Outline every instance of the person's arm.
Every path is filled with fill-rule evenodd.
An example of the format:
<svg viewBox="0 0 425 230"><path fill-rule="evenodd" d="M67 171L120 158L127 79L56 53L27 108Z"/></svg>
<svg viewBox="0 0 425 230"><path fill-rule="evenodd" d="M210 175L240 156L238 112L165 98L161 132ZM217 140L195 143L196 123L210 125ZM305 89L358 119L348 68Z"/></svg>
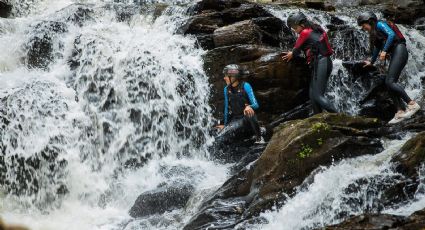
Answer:
<svg viewBox="0 0 425 230"><path fill-rule="evenodd" d="M228 98L227 91L227 87L228 86L224 87L224 108L223 123L225 125L227 125L228 121Z"/></svg>
<svg viewBox="0 0 425 230"><path fill-rule="evenodd" d="M389 47L390 48L394 41L394 39L396 35L395 33L387 23L382 22L378 22L377 25L377 29L385 33L387 36L386 42L383 48L384 53L385 52L388 52Z"/></svg>
<svg viewBox="0 0 425 230"><path fill-rule="evenodd" d="M372 55L371 64L373 65L376 61L378 57L380 50L379 48L375 46L373 50Z"/></svg>
<svg viewBox="0 0 425 230"><path fill-rule="evenodd" d="M248 96L250 103L250 107L255 110L259 108L259 105L257 101L252 88L250 84L246 82L244 84L244 89Z"/></svg>
<svg viewBox="0 0 425 230"><path fill-rule="evenodd" d="M304 29L300 34L300 35L297 40L292 52L293 54L293 56L299 56L301 53L301 48L305 42L306 42L310 35L312 31L311 29Z"/></svg>

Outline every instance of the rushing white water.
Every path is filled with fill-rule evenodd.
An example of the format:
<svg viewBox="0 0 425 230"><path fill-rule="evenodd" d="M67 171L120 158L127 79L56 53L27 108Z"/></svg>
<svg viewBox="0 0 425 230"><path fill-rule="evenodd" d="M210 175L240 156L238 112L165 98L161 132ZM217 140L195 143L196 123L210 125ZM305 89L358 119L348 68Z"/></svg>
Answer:
<svg viewBox="0 0 425 230"><path fill-rule="evenodd" d="M0 19L0 47L3 51L0 55L0 140L6 168L2 168L6 173L2 178L0 213L8 222L24 224L32 229L179 229L196 208L199 201L193 200L190 207L164 214L159 220L155 217L133 221L127 214L139 194L163 184L192 184L195 188L195 193L202 193L223 183L227 175L227 166L216 164L208 160L207 148L212 140L207 131L212 124L208 103L209 91L207 80L202 68L201 51L195 48L195 39L173 34L184 19L186 8L174 5L191 1L166 2L171 4L160 16L151 14L139 14L141 3L146 7L155 7L154 1L122 4L105 1L16 1L14 11L15 19Z"/></svg>

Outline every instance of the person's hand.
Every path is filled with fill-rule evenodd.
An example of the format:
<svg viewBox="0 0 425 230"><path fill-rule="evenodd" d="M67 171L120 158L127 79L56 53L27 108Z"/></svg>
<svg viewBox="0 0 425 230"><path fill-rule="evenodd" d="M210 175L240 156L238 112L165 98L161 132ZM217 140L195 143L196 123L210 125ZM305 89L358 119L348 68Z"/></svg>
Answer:
<svg viewBox="0 0 425 230"><path fill-rule="evenodd" d="M364 64L363 68L365 68L369 66L372 66L372 63L371 62L366 60L365 62L364 60Z"/></svg>
<svg viewBox="0 0 425 230"><path fill-rule="evenodd" d="M245 107L244 111L244 115L250 117L254 116L255 114L254 110L249 106L249 105Z"/></svg>
<svg viewBox="0 0 425 230"><path fill-rule="evenodd" d="M216 128L220 130L224 129L225 126L223 125L219 125L214 128Z"/></svg>
<svg viewBox="0 0 425 230"><path fill-rule="evenodd" d="M385 51L382 51L380 54L380 59L381 61L385 61L387 54Z"/></svg>
<svg viewBox="0 0 425 230"><path fill-rule="evenodd" d="M292 60L293 56L293 53L291 52L286 52L288 53L284 53L282 57L283 60L288 62Z"/></svg>

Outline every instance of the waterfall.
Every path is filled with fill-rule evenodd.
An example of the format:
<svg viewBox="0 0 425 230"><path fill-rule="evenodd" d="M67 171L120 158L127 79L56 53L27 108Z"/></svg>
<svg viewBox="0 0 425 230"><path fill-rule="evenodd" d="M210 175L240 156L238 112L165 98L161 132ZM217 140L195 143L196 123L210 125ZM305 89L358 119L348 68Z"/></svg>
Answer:
<svg viewBox="0 0 425 230"><path fill-rule="evenodd" d="M208 147L213 140L208 131L213 124L208 103L210 89L202 65L202 50L195 48L195 39L175 34L176 30L186 18L187 7L179 5L190 1L130 1L124 4L111 1L41 1L16 1L14 5L14 19L0 19L0 45L3 51L0 55L0 147L2 155L1 182L1 215L9 221L22 223L34 229L112 229L143 225L153 228L180 228L191 210L180 210L178 215L174 213L166 214L164 218L169 223L156 223L156 217L131 223L128 211L139 194L163 184L189 183L195 186L195 194L224 183L228 166L216 164L208 160L209 156ZM156 4L163 2L171 6Z"/></svg>

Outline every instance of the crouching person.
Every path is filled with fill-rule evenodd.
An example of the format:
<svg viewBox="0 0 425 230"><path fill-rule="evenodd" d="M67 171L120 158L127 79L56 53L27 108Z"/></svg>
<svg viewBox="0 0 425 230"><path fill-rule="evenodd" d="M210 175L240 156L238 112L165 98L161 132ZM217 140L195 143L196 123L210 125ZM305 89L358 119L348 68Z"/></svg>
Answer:
<svg viewBox="0 0 425 230"><path fill-rule="evenodd" d="M259 124L255 112L260 107L256 99L252 88L250 84L241 80L241 67L235 64L225 66L223 72L224 76L224 80L226 83L224 90L224 112L223 125L217 126L221 131L219 135L225 140L222 141L231 141L228 139L242 139L249 136L254 136L257 144L264 142L262 138Z"/></svg>

